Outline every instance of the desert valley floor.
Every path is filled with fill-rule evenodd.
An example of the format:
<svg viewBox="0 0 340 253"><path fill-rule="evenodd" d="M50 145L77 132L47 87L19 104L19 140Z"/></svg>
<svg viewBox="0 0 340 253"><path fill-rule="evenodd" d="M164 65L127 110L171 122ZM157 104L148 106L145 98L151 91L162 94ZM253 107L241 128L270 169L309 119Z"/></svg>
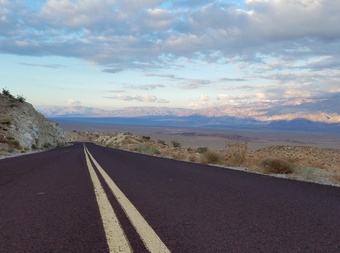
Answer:
<svg viewBox="0 0 340 253"><path fill-rule="evenodd" d="M334 149L340 151L340 133L333 133L319 132L289 131L285 132L281 131L255 130L241 129L212 129L190 128L170 128L150 127L128 126L104 125L85 124L75 123L63 123L58 124L65 130L71 131L106 132L130 132L137 135L148 136L155 140L162 139L169 143L174 140L179 141L182 145L182 147L187 147L196 148L205 146L212 149L221 150L225 149L226 143L229 141L238 141L247 142L251 150L254 150L270 146L283 145L306 146Z"/></svg>

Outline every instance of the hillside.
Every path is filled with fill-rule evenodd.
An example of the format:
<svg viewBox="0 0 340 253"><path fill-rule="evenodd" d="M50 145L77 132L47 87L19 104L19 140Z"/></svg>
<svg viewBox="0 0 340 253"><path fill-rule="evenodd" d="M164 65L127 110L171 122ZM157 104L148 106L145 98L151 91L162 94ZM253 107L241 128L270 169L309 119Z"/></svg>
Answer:
<svg viewBox="0 0 340 253"><path fill-rule="evenodd" d="M33 150L50 148L65 144L66 140L63 130L55 123L46 119L43 115L36 111L32 105L26 102L22 96L14 97L5 88L1 94L0 92L0 156L5 156L17 153L24 153Z"/></svg>

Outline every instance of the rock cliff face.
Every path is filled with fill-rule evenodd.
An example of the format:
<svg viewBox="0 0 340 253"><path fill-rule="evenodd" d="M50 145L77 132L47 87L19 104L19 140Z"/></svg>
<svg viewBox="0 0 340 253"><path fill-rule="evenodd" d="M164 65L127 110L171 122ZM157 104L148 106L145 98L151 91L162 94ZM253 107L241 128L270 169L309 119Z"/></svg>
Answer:
<svg viewBox="0 0 340 253"><path fill-rule="evenodd" d="M20 99L14 98L13 96L9 95L0 94L0 153L10 152L11 153L19 151L24 152L36 149L41 149L63 145L66 143L65 135L62 129L58 127L56 123L48 120L41 114L36 111L32 105Z"/></svg>

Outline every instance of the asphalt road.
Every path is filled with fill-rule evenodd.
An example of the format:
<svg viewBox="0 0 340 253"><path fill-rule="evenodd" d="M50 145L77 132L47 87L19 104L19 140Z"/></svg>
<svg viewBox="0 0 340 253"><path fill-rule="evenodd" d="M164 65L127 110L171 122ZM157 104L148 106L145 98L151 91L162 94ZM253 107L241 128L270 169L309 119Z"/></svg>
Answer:
<svg viewBox="0 0 340 253"><path fill-rule="evenodd" d="M79 143L72 146L40 153L0 160L0 252L117 252L270 252L340 252L340 188L275 178L221 168L151 157L97 146L90 143L83 144Z"/></svg>

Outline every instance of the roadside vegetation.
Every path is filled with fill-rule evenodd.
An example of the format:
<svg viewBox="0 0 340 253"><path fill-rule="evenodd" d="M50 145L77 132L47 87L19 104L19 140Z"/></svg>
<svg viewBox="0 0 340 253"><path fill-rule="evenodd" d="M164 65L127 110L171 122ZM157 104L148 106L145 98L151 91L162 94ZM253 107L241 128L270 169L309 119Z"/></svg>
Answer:
<svg viewBox="0 0 340 253"><path fill-rule="evenodd" d="M2 94L8 97L9 98L15 100L13 101L18 101L22 103L26 101L26 98L22 95L17 95L16 97L12 95L10 91L6 88L3 88L1 94Z"/></svg>
<svg viewBox="0 0 340 253"><path fill-rule="evenodd" d="M273 146L256 150L250 150L246 141L227 141L224 150L211 150L207 147L199 147L195 149L189 147L184 148L180 142L176 140L171 141L167 143L163 140L154 140L148 136L138 136L131 133L109 133L105 134L93 133L85 133L74 131L65 134L72 134L68 137L69 141L85 141L90 140L100 145L149 155L174 159L196 163L213 165L262 174L273 175L280 177L310 181L322 183L333 183L340 186L340 151L310 147L296 146ZM322 161L321 157L325 158Z"/></svg>
<svg viewBox="0 0 340 253"><path fill-rule="evenodd" d="M273 174L271 173L278 174L292 174L294 170L293 169L293 164L285 160L277 159L270 158L268 159L263 160L261 164L264 170L263 172L266 174Z"/></svg>

